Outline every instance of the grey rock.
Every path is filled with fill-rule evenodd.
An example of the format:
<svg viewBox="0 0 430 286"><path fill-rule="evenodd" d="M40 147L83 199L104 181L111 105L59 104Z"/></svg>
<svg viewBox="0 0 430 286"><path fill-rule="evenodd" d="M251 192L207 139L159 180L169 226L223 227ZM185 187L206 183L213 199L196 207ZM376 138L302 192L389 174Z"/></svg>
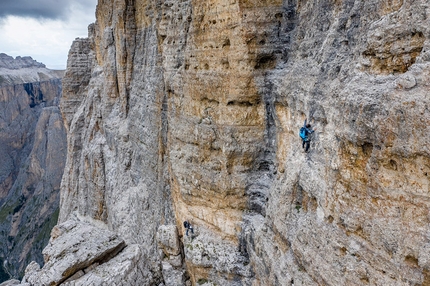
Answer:
<svg viewBox="0 0 430 286"><path fill-rule="evenodd" d="M184 243L184 248L186 261L194 267L212 269L222 277L221 273L226 274L233 274L242 277L252 277L251 268L248 266L249 262L246 257L237 252L236 247L233 243L224 240L207 230L202 229L199 235L192 239L185 236ZM211 280L217 280L216 275L212 274Z"/></svg>
<svg viewBox="0 0 430 286"><path fill-rule="evenodd" d="M410 74L405 74L407 75L403 75L396 80L396 82L399 88L410 89L416 86L417 84L416 80L414 76Z"/></svg>
<svg viewBox="0 0 430 286"><path fill-rule="evenodd" d="M45 261L45 265L39 270L34 266L30 265L26 270L24 279L31 284L36 285L59 285L70 277L79 278L82 274L80 271L88 267L94 263L108 261L125 247L124 241L110 231L95 227L87 223L75 221L67 221L54 227L49 244L43 251Z"/></svg>
<svg viewBox="0 0 430 286"><path fill-rule="evenodd" d="M166 285L177 286L183 286L185 285L185 281L184 270L180 269L179 270L174 268L170 263L163 261L162 264L162 268L163 278L165 282Z"/></svg>
<svg viewBox="0 0 430 286"><path fill-rule="evenodd" d="M89 39L84 39L78 38L73 42L68 55L67 68L63 82L63 92L61 100L61 107L65 123L68 128L71 123L72 119L84 96L92 74L91 71L94 65L95 58L94 53L90 47L91 44Z"/></svg>
<svg viewBox="0 0 430 286"><path fill-rule="evenodd" d="M169 258L163 261L165 261L172 265L174 267L179 267L183 266L183 262L182 255L180 255L174 256L172 255L168 257Z"/></svg>
<svg viewBox="0 0 430 286"><path fill-rule="evenodd" d="M130 245L123 249L119 254L108 261L97 266L83 276L73 281L63 283L60 285L69 286L103 285L136 285L141 281L145 281L152 275L140 267L139 262L143 258L142 251L139 245L135 244L134 245Z"/></svg>
<svg viewBox="0 0 430 286"><path fill-rule="evenodd" d="M425 269L430 269L430 243L426 243L420 247L418 257L418 262L419 266Z"/></svg>
<svg viewBox="0 0 430 286"><path fill-rule="evenodd" d="M66 280L61 284L67 284L69 282L76 280L85 275L85 272L81 270L77 272Z"/></svg>
<svg viewBox="0 0 430 286"><path fill-rule="evenodd" d="M0 286L10 286L19 285L21 282L19 280L11 279L13 280L9 280L2 283L0 283ZM1 53L0 55L1 57Z"/></svg>
<svg viewBox="0 0 430 286"><path fill-rule="evenodd" d="M164 252L165 256L161 263L162 271L163 278L166 285L185 285L185 271L183 263L181 247L180 244L176 225L162 225L158 227L157 236L157 241L160 248Z"/></svg>
<svg viewBox="0 0 430 286"><path fill-rule="evenodd" d="M157 235L157 241L160 247L164 252L166 255L170 255L177 256L180 254L181 250L178 237L178 233L176 225L162 225L158 228Z"/></svg>

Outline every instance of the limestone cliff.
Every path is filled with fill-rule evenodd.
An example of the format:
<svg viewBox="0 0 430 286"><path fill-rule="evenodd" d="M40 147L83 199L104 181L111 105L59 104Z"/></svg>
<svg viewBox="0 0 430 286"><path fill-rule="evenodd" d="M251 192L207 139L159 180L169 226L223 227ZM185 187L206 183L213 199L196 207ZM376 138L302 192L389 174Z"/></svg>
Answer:
<svg viewBox="0 0 430 286"><path fill-rule="evenodd" d="M55 276L55 263L64 249L63 239L53 235L45 252L46 268L30 265L24 282L36 285L39 277L52 284L79 285L254 285L426 285L430 283L429 190L430 154L428 139L430 116L429 106L430 50L429 2L425 0L342 0L260 0L158 1L136 0L100 0L96 10L97 22L90 26L89 38L76 40L71 49L61 105L68 132L68 157L61 188L60 229L73 224L90 236L87 224L111 231L122 238L127 246L109 261L103 251L85 263L61 262L65 275ZM298 131L307 117L315 128L309 153L303 153ZM184 235L183 220L191 220L195 233L189 236ZM63 236L73 238L73 232L64 232Z"/></svg>
<svg viewBox="0 0 430 286"><path fill-rule="evenodd" d="M33 260L43 263L41 252L48 242L50 231L57 221L59 202L59 192L61 179L65 162L66 148L66 134L58 106L61 93L61 72L46 69L44 65L33 60L29 57L15 58L0 53L0 198L0 281L5 281L9 276L17 278L22 277L26 265Z"/></svg>

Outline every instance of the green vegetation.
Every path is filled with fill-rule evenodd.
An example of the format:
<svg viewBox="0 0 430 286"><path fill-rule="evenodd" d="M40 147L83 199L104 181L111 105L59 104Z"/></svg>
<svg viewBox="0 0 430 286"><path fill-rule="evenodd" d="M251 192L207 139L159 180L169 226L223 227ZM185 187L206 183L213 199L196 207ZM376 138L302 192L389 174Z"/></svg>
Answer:
<svg viewBox="0 0 430 286"><path fill-rule="evenodd" d="M10 205L5 205L1 206L0 211L0 223L5 222L7 217L13 214L13 210L17 208L18 207L20 203L18 202L14 203L16 204Z"/></svg>
<svg viewBox="0 0 430 286"><path fill-rule="evenodd" d="M35 240L36 245L37 244L42 243L44 247L46 243L49 239L50 234L53 227L57 224L59 213L59 209L58 207L54 213L53 213L51 217L46 220L45 221L41 226L40 230Z"/></svg>
<svg viewBox="0 0 430 286"><path fill-rule="evenodd" d="M197 284L202 285L210 281L206 280L208 279L204 279L202 278L198 280L197 283Z"/></svg>

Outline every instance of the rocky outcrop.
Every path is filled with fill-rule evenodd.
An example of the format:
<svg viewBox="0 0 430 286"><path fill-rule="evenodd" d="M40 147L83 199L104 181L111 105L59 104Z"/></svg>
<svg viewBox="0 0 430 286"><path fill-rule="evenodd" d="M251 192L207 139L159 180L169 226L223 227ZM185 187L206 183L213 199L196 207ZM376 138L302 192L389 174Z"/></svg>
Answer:
<svg viewBox="0 0 430 286"><path fill-rule="evenodd" d="M182 247L180 242L178 233L176 225L161 225L158 230L157 235L157 239L158 245L162 252L162 256L163 258L161 264L164 283L167 285L185 285L187 278L185 275L185 269L184 264Z"/></svg>
<svg viewBox="0 0 430 286"><path fill-rule="evenodd" d="M0 156L1 163L0 170L0 281L4 281L10 276L17 278L21 277L27 264L33 260L42 263L41 251L47 244L51 228L56 224L58 215L59 193L61 179L65 162L66 149L65 130L58 105L61 92L61 79L55 72L51 72L29 58L13 59L2 54L0 64L0 77L9 79L0 83ZM26 82L27 79L33 80L33 75L41 72L42 67L46 72L47 79L40 81L35 81ZM15 82L14 74L19 74L19 79ZM42 80L41 76L34 79Z"/></svg>
<svg viewBox="0 0 430 286"><path fill-rule="evenodd" d="M12 286L21 284L22 283L18 280L12 279L13 280L9 280L4 282L0 284L0 286Z"/></svg>
<svg viewBox="0 0 430 286"><path fill-rule="evenodd" d="M68 159L62 183L60 223L77 216L102 222L140 252L130 259L127 270L118 275L129 281L129 273L145 273L133 276L140 285L176 284L237 285L425 285L429 283L428 226L430 155L427 142L430 117L428 98L430 55L429 2L424 0L316 1L145 1L100 1L96 11L97 21L90 29L90 38L77 40L71 50L65 95L61 104L68 131ZM309 153L303 153L298 132L306 117L315 128ZM109 261L86 274L95 285L114 285L110 277L106 278L100 273L109 273ZM186 219L195 227L195 236L186 237L182 223ZM176 242L175 224L179 238ZM166 229L166 237L159 234Z"/></svg>
<svg viewBox="0 0 430 286"><path fill-rule="evenodd" d="M65 281L71 281L84 275L86 269L93 268L99 264L108 260L122 250L125 246L125 242L115 234L103 229L97 228L85 223L74 221L67 221L54 227L49 244L43 251L45 265L42 270L37 270L41 266L30 264L27 269L24 281L31 284L50 285L58 285Z"/></svg>

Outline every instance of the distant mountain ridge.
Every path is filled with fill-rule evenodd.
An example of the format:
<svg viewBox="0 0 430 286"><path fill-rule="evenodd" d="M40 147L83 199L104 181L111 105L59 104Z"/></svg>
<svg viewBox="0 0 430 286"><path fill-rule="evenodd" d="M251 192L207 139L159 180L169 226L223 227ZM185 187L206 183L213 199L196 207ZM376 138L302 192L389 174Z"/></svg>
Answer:
<svg viewBox="0 0 430 286"><path fill-rule="evenodd" d="M22 57L18 56L15 58L4 53L0 53L0 86L19 84L31 82L39 82L46 81L52 79L58 78L62 78L64 74L64 70L53 70L46 68L45 64L38 62L29 56Z"/></svg>
<svg viewBox="0 0 430 286"><path fill-rule="evenodd" d="M33 67L40 68L46 68L46 66L42 63L38 62L31 57L30 56L26 56L24 57L18 56L15 58L4 53L0 53L0 68L15 69L29 68Z"/></svg>

